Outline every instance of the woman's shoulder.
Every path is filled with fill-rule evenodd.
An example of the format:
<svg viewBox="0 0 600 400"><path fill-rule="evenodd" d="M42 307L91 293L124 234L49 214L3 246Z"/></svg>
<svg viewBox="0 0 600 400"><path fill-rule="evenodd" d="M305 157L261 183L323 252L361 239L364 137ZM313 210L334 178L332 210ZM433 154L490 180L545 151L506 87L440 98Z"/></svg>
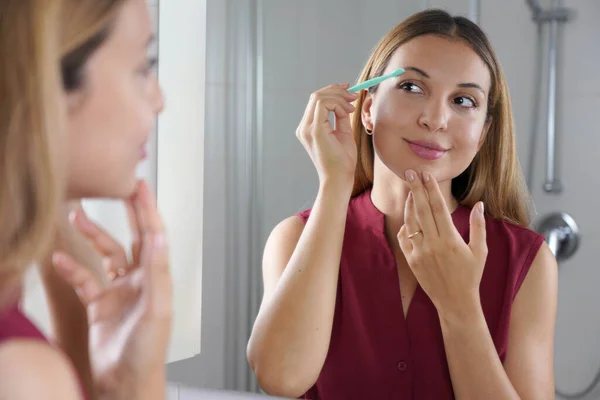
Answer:
<svg viewBox="0 0 600 400"><path fill-rule="evenodd" d="M507 218L498 218L486 213L485 216L487 240L489 244L497 243L503 245L519 245L524 246L539 245L544 240L544 236L534 230L530 227L512 221ZM457 227L462 234L468 238L470 229L470 216L472 209L465 205L460 205L456 212L454 213L453 218Z"/></svg>
<svg viewBox="0 0 600 400"><path fill-rule="evenodd" d="M545 239L543 235L537 232L529 226L524 226L505 219L498 219L487 216L486 219L487 231L488 237L494 237L499 239L503 237L509 242L515 245L528 246L534 246L539 247Z"/></svg>
<svg viewBox="0 0 600 400"><path fill-rule="evenodd" d="M486 217L488 256L486 267L487 273L495 282L499 278L498 274L505 276L508 284L512 287L512 299L516 295L529 272L535 260L542 251L546 249L544 236L529 227L505 220Z"/></svg>
<svg viewBox="0 0 600 400"><path fill-rule="evenodd" d="M486 240L488 247L489 260L496 260L500 262L505 259L511 260L511 265L527 265L531 263L537 254L545 240L544 236L537 232L531 228L503 218L495 218L487 213L485 217L486 223ZM468 242L470 237L470 217L471 209L465 206L461 206L462 210L458 210L455 222L464 239Z"/></svg>
<svg viewBox="0 0 600 400"><path fill-rule="evenodd" d="M4 309L0 314L0 398L21 399L39 398L52 399L80 399L80 389L76 373L71 363L63 352L48 342L43 334L20 310L16 303ZM30 384L35 381L35 385Z"/></svg>
<svg viewBox="0 0 600 400"><path fill-rule="evenodd" d="M58 349L43 341L29 338L13 338L0 343L0 398L21 399L37 398L74 400L80 398L77 376L67 357Z"/></svg>

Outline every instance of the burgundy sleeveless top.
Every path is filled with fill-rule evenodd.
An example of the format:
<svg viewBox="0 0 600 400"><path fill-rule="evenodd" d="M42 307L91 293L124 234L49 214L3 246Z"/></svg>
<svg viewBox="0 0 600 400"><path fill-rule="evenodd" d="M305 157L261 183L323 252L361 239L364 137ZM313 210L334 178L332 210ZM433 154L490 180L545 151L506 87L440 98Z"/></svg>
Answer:
<svg viewBox="0 0 600 400"><path fill-rule="evenodd" d="M15 304L0 312L0 345L6 341L14 339L26 339L39 340L47 343L51 345L44 335L20 310L18 304ZM88 398L83 387L81 379L78 376L81 390L83 400Z"/></svg>
<svg viewBox="0 0 600 400"><path fill-rule="evenodd" d="M6 340L15 339L33 339L48 342L43 334L19 309L18 305L16 304L3 311L0 311L0 344Z"/></svg>
<svg viewBox="0 0 600 400"><path fill-rule="evenodd" d="M416 290L406 317L403 313L396 261L385 235L384 215L372 204L370 190L350 200L343 244L333 326L328 354L316 383L302 398L316 400L381 399L398 399L437 400L454 399L453 391L438 314L434 305L419 285ZM505 362L511 310L512 303L544 239L542 235L525 228L503 221L496 220L486 216L488 255L480 286L481 303L500 361ZM455 226L465 241L469 241L469 208L460 205L452 215ZM305 224L309 217L310 209L299 214Z"/></svg>

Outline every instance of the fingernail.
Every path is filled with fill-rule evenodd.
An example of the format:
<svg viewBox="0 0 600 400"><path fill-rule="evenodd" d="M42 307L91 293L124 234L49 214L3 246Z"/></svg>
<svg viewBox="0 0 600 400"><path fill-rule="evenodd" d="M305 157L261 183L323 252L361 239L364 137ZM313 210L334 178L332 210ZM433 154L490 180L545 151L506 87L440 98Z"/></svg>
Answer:
<svg viewBox="0 0 600 400"><path fill-rule="evenodd" d="M426 172L423 173L423 178L425 182L429 182L431 178L431 177L430 173Z"/></svg>
<svg viewBox="0 0 600 400"><path fill-rule="evenodd" d="M68 264L64 265L65 258L62 254L58 253L54 253L52 256L52 264L57 268L59 268L66 271L70 269Z"/></svg>
<svg viewBox="0 0 600 400"><path fill-rule="evenodd" d="M408 198L406 199L411 200L413 196L412 192L411 190L408 194Z"/></svg>
<svg viewBox="0 0 600 400"><path fill-rule="evenodd" d="M484 203L482 202L480 202L478 208L478 210L482 216L484 213Z"/></svg>
<svg viewBox="0 0 600 400"><path fill-rule="evenodd" d="M76 215L76 211L75 210L71 210L68 215L69 222L72 224L75 222Z"/></svg>
<svg viewBox="0 0 600 400"><path fill-rule="evenodd" d="M405 174L406 177L409 182L413 182L415 179L415 173L411 170L407 170Z"/></svg>
<svg viewBox="0 0 600 400"><path fill-rule="evenodd" d="M59 254L54 253L52 256L52 263L55 264L55 265L60 263L62 259L61 255Z"/></svg>
<svg viewBox="0 0 600 400"><path fill-rule="evenodd" d="M82 214L78 219L77 216L77 212L74 213L72 222L76 224L80 229L86 232L91 234L94 233L94 226L90 222L85 215Z"/></svg>

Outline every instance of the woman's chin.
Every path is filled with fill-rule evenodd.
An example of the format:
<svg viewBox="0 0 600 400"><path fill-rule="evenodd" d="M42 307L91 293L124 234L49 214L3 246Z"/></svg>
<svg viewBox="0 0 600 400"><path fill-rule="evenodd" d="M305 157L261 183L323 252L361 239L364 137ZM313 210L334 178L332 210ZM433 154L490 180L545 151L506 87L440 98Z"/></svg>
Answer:
<svg viewBox="0 0 600 400"><path fill-rule="evenodd" d="M110 193L109 194L108 198L119 199L125 199L131 197L135 192L137 188L137 183L138 179L134 178L128 182L124 182L122 185L116 186L113 191L106 191Z"/></svg>
<svg viewBox="0 0 600 400"><path fill-rule="evenodd" d="M112 184L106 183L101 186L87 186L84 188L72 187L68 190L67 197L68 200L74 200L86 198L89 199L99 198L106 199L126 199L132 196L135 192L137 188L137 182L138 180L135 176L129 179L111 183Z"/></svg>

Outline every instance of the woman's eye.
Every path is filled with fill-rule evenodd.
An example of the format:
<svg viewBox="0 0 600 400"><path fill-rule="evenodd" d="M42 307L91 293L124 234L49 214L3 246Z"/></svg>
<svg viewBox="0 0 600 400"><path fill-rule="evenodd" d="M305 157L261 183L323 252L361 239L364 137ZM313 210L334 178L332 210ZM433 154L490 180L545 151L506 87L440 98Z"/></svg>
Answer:
<svg viewBox="0 0 600 400"><path fill-rule="evenodd" d="M422 91L420 87L415 84L411 82L404 82L400 84L399 87L404 90L413 93L422 93Z"/></svg>
<svg viewBox="0 0 600 400"><path fill-rule="evenodd" d="M454 99L454 103L462 107L467 108L475 108L476 104L474 100L464 96L459 96L461 97L457 97Z"/></svg>
<svg viewBox="0 0 600 400"><path fill-rule="evenodd" d="M146 63L139 71L142 75L147 76L151 74L157 64L157 59L155 58L150 58Z"/></svg>

